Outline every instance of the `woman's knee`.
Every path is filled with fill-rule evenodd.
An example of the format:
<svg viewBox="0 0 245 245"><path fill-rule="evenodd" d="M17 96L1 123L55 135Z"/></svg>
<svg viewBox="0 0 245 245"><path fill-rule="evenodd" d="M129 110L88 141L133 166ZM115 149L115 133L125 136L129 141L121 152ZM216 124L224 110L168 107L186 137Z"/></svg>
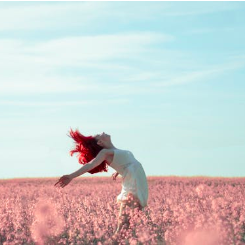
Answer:
<svg viewBox="0 0 245 245"><path fill-rule="evenodd" d="M131 207L132 208L142 209L142 208L139 201L137 197L136 197L132 194L131 193L128 195L127 204L127 205Z"/></svg>
<svg viewBox="0 0 245 245"><path fill-rule="evenodd" d="M124 210L124 211L120 213L118 219L120 223L125 223L129 222L130 218L130 216L126 210Z"/></svg>

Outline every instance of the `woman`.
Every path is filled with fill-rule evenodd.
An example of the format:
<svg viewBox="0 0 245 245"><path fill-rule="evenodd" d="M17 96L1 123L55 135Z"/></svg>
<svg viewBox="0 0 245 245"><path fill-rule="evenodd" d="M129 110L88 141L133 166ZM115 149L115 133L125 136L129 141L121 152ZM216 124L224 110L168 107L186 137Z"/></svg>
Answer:
<svg viewBox="0 0 245 245"><path fill-rule="evenodd" d="M72 174L62 176L55 185L56 186L64 187L69 184L71 180L87 172L93 174L99 172L107 172L107 167L108 165L117 171L117 172L113 174L114 181L119 173L121 175L123 180L121 193L117 197L117 201L120 205L120 209L117 229L115 235L121 230L124 225L128 228L129 226L129 215L126 209L127 207L132 210L143 210L147 206L148 196L148 185L146 176L143 168L140 162L138 162L130 151L118 149L112 144L110 135L104 133L86 137L77 130L76 131L70 130L70 135L75 141L76 145L75 149L70 152L71 154L78 153L79 163L83 164L84 166Z"/></svg>

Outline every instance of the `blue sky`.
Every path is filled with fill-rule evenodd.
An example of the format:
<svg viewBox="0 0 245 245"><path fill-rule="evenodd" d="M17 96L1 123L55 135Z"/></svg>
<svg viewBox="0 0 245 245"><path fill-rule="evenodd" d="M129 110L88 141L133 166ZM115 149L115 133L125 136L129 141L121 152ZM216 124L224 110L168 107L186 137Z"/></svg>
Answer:
<svg viewBox="0 0 245 245"><path fill-rule="evenodd" d="M245 175L245 40L245 2L0 2L0 169L0 178L35 177L53 177L72 173L81 167L75 156L70 157L69 152L74 143L67 135L69 128L78 129L85 135L92 135L103 132L110 134L113 143L117 148L131 150L144 167L147 176L162 175L194 176L198 175L236 177ZM109 172L93 176L109 176L115 171L109 168Z"/></svg>

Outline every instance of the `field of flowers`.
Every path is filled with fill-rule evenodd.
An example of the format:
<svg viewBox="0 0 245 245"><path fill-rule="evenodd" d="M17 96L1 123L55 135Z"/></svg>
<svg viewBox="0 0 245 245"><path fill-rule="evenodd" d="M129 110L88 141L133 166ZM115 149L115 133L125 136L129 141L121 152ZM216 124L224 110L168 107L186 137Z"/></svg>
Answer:
<svg viewBox="0 0 245 245"><path fill-rule="evenodd" d="M74 179L65 189L53 187L58 178L0 180L0 244L8 245L33 244L99 244L153 244L176 245L236 245L245 244L245 178L169 177L148 177L149 191L148 207L132 216L129 229L123 230L118 238L111 238L117 226L119 206L116 202L116 196L121 192L121 176L114 182L111 177L81 177Z"/></svg>

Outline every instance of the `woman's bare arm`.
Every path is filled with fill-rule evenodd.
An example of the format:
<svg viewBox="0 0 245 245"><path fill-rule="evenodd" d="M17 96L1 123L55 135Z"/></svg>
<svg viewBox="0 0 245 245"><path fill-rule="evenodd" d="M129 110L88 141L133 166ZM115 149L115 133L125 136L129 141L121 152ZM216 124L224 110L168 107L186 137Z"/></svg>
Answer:
<svg viewBox="0 0 245 245"><path fill-rule="evenodd" d="M91 165L90 167L89 163L87 163L78 170L69 175L72 179L84 174L89 171L92 170Z"/></svg>
<svg viewBox="0 0 245 245"><path fill-rule="evenodd" d="M72 179L77 177L87 172L88 170L89 172L91 168L92 167L88 165L90 164L87 164L85 165L75 172L69 175L63 175L55 184L55 186L59 186L63 188L64 187L69 184L72 180Z"/></svg>
<svg viewBox="0 0 245 245"><path fill-rule="evenodd" d="M105 160L107 152L105 151L107 150L102 149L96 157L97 158L95 158L75 172L69 175L72 179L84 174L84 173L88 172L93 169L99 165Z"/></svg>
<svg viewBox="0 0 245 245"><path fill-rule="evenodd" d="M55 185L55 186L59 186L63 188L64 187L70 183L72 179L77 177L87 172L88 172L96 167L100 164L105 160L107 155L107 151L106 149L102 149L95 158L88 163L81 167L80 169L69 175L63 175L58 181Z"/></svg>

